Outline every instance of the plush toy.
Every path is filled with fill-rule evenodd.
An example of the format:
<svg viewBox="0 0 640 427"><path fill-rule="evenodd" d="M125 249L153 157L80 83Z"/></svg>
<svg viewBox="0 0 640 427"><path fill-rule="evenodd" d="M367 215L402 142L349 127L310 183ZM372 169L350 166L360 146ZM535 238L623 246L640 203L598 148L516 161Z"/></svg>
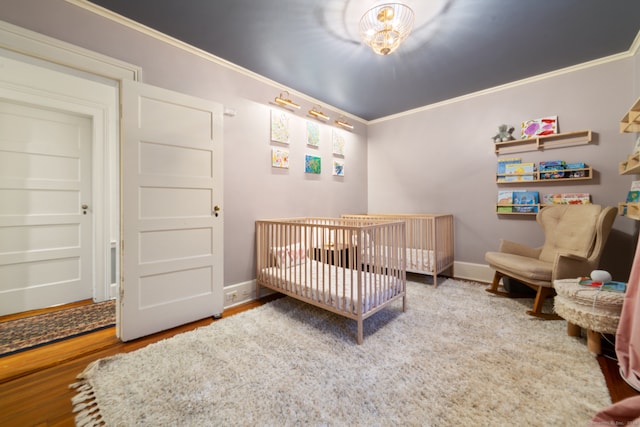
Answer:
<svg viewBox="0 0 640 427"><path fill-rule="evenodd" d="M515 130L513 126L510 127L505 124L499 126L498 130L498 134L497 134L492 138L494 142L501 142L515 140L515 139L512 135L513 131Z"/></svg>

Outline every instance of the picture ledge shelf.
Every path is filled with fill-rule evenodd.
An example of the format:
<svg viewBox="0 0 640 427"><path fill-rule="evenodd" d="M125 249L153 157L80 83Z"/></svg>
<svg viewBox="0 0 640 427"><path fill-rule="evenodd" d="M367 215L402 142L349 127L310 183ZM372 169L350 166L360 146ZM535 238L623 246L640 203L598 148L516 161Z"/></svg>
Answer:
<svg viewBox="0 0 640 427"><path fill-rule="evenodd" d="M618 204L618 213L620 216L624 216L628 218L636 220L640 220L640 203L636 202L628 202L626 203L622 202Z"/></svg>
<svg viewBox="0 0 640 427"><path fill-rule="evenodd" d="M592 130L583 130L579 131L532 137L532 138L508 141L494 143L495 154L500 154L524 152L581 145L589 144L592 140Z"/></svg>
<svg viewBox="0 0 640 427"><path fill-rule="evenodd" d="M502 204L500 205L496 205L496 213L500 215L530 215L535 216L541 210L546 207L553 206L560 206L560 204ZM533 208L537 207L537 211L531 212L516 212L500 211L497 209L501 207L520 207ZM635 203L636 207L638 213L640 216L640 203ZM619 212L622 216L621 210L623 208L619 206Z"/></svg>
<svg viewBox="0 0 640 427"><path fill-rule="evenodd" d="M640 97L624 116L620 123L620 133L627 133L640 132Z"/></svg>
<svg viewBox="0 0 640 427"><path fill-rule="evenodd" d="M496 184L506 184L510 185L517 184L521 184L530 185L534 183L553 183L586 180L591 180L593 177L593 171L592 167L584 167L586 168L566 169L562 171L567 173L576 172L584 172L584 176L576 177L546 178L541 178L542 175L550 171L538 171L510 174L496 174ZM533 177L529 179L523 179L511 181L506 181L506 177L518 177L522 178L527 177Z"/></svg>
<svg viewBox="0 0 640 427"><path fill-rule="evenodd" d="M627 175L640 174L640 153L636 153L628 156L627 160L619 163L619 175Z"/></svg>

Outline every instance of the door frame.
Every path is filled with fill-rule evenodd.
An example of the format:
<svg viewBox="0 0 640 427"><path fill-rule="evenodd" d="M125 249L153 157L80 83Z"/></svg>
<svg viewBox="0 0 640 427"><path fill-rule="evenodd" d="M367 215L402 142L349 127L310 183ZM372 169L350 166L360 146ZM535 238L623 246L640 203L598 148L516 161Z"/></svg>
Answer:
<svg viewBox="0 0 640 427"><path fill-rule="evenodd" d="M108 102L98 102L72 103L60 96L53 100L53 106L65 105L67 110L89 116L93 121L92 138L92 165L94 221L94 270L93 274L94 298L98 299L119 298L120 284L120 270L119 266L120 250L118 243L120 239L119 174L119 145L120 141L119 106L119 87L122 80L140 80L141 68L8 23L0 20L0 47L3 51L0 55L13 59L26 59L26 62L98 82L113 82L115 96ZM23 93L19 95L27 100L32 94ZM115 277L112 278L112 261L115 268Z"/></svg>

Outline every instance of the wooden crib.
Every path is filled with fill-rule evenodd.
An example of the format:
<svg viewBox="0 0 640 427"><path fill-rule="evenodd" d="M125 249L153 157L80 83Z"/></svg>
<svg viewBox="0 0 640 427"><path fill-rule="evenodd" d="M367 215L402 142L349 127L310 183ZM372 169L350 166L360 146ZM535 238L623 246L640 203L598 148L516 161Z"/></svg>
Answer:
<svg viewBox="0 0 640 427"><path fill-rule="evenodd" d="M405 223L401 221L384 221L369 219L311 218L256 220L256 277L258 296L260 285L357 321L357 344L363 343L363 321L392 302L401 299L403 312L406 304L405 237Z"/></svg>
<svg viewBox="0 0 640 427"><path fill-rule="evenodd" d="M407 263L406 270L410 272L429 275L433 276L434 287L437 287L438 274L454 266L453 215L449 214L360 214L358 215L341 215L346 219L365 219L403 221L406 225L406 241L407 249L405 258Z"/></svg>

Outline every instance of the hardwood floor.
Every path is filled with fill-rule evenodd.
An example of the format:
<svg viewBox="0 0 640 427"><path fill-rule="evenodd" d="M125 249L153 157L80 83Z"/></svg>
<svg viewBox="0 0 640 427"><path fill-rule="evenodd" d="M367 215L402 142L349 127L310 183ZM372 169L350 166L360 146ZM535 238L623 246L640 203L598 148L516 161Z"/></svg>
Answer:
<svg viewBox="0 0 640 427"><path fill-rule="evenodd" d="M68 386L74 382L77 375L92 361L119 353L133 351L156 341L212 323L214 319L205 319L190 324L127 343L120 342L115 336L115 328L111 328L6 357L0 358L0 426L6 427L13 426L74 426L74 417L72 411L71 400L75 393ZM600 355L598 360L608 386L613 402L639 394L621 379L618 372L617 362ZM227 317L252 308L279 297L277 294L263 299L225 310L223 317Z"/></svg>

